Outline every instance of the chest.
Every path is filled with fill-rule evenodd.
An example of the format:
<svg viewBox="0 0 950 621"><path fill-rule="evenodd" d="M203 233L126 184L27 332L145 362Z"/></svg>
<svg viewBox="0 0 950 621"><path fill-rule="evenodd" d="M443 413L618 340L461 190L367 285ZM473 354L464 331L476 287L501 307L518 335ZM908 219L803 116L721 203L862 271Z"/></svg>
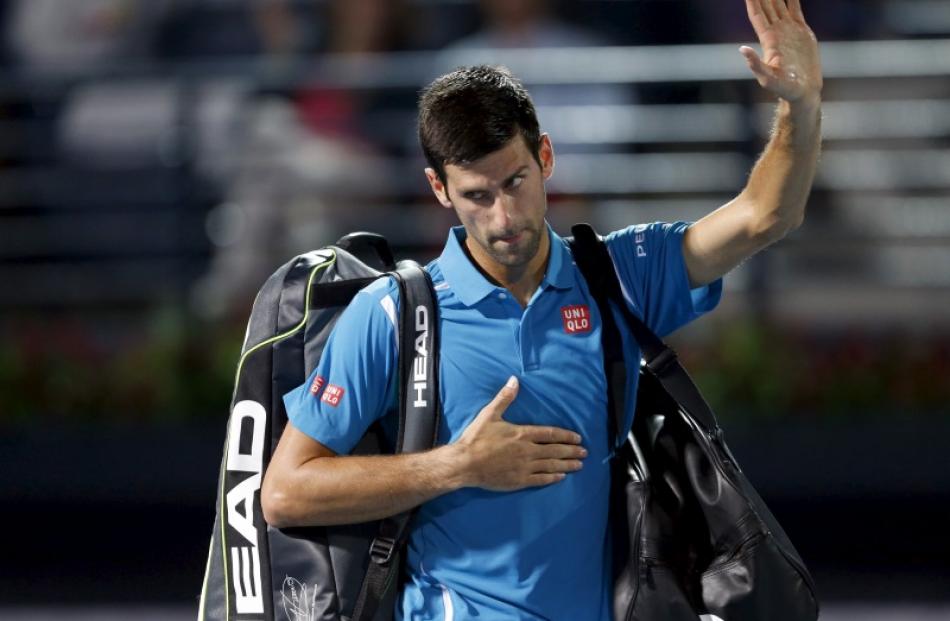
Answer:
<svg viewBox="0 0 950 621"><path fill-rule="evenodd" d="M520 385L518 396L505 413L504 419L515 424L552 425L570 429L587 436L601 436L606 433L606 387L601 350L601 321L597 307L578 286L570 290L541 292L524 309L509 295L501 291L491 294L473 307L449 303L440 308L441 353L440 370L443 413L439 439L444 442L454 441L477 414L497 393L511 375L518 377Z"/></svg>

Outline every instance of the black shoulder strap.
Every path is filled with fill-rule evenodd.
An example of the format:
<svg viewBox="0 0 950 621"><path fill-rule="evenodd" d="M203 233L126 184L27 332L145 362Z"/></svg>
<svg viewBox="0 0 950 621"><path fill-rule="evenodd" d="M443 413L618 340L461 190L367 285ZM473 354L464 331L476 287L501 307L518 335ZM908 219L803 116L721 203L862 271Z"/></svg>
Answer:
<svg viewBox="0 0 950 621"><path fill-rule="evenodd" d="M625 438L627 430L622 428L625 397L626 371L618 331L611 307L616 308L624 318L624 322L640 346L644 360L644 368L657 378L670 395L708 432L718 432L718 423L714 414L685 370L679 362L675 352L650 330L648 326L628 308L611 257L604 241L589 224L582 223L572 226L573 239L568 239L575 260L598 306L602 319L602 336L608 387L608 406L613 413L617 431ZM619 361L616 352L620 348ZM624 367L622 373L617 367Z"/></svg>
<svg viewBox="0 0 950 621"><path fill-rule="evenodd" d="M399 420L395 453L417 452L431 449L436 443L441 404L438 386L438 358L439 354L438 309L431 280L427 272L414 262L402 261L392 275L399 285L401 305L398 334L399 342ZM377 534L370 547L370 560L350 621L372 621L380 603L394 583L399 570L401 551L407 539L410 521L416 511L412 510L381 520Z"/></svg>
<svg viewBox="0 0 950 621"><path fill-rule="evenodd" d="M607 408L615 423L609 426L609 448L611 452L626 437L624 408L627 371L623 355L621 335L610 307L610 276L605 272L614 270L606 247L590 226L585 224L573 226L572 231L575 237L567 239L575 261L583 276L600 312L602 325L601 330L602 352L607 385Z"/></svg>

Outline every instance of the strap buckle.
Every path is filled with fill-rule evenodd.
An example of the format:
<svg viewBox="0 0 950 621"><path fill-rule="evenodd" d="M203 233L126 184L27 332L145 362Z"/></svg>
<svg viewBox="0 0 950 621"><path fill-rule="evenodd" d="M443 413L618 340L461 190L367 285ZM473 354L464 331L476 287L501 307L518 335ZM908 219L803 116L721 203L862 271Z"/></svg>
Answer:
<svg viewBox="0 0 950 621"><path fill-rule="evenodd" d="M653 374L658 376L662 374L668 369L671 364L675 363L677 359L677 355L675 351L668 347L665 347L656 357L649 361L646 361L645 365Z"/></svg>
<svg viewBox="0 0 950 621"><path fill-rule="evenodd" d="M379 565L384 566L391 562L394 553L396 548L396 540L390 537L377 536L371 543L369 553L373 562Z"/></svg>

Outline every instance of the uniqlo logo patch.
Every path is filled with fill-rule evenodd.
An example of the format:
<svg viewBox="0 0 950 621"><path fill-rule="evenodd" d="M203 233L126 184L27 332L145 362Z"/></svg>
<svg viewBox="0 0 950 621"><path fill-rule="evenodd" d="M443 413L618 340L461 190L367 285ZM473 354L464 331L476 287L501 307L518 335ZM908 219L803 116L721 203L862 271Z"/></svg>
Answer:
<svg viewBox="0 0 950 621"><path fill-rule="evenodd" d="M321 398L321 401L334 407L338 406L345 391L342 387L332 384L328 384Z"/></svg>
<svg viewBox="0 0 950 621"><path fill-rule="evenodd" d="M582 333L590 332L591 328L591 323L589 305L573 305L561 308L562 319L565 332L569 334Z"/></svg>
<svg viewBox="0 0 950 621"><path fill-rule="evenodd" d="M313 396L318 396L325 383L325 378L319 375L316 375L310 387L310 391Z"/></svg>

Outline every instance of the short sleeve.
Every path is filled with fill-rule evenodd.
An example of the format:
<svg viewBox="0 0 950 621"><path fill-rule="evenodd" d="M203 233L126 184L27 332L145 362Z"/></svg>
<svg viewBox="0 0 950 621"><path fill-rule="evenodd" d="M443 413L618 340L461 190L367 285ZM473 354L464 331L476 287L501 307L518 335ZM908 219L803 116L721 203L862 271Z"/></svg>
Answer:
<svg viewBox="0 0 950 621"><path fill-rule="evenodd" d="M632 226L609 234L606 241L629 305L658 336L663 337L715 308L720 301L722 290L722 278L700 287L690 289L682 248L683 236L691 223L683 222L664 223L656 222Z"/></svg>
<svg viewBox="0 0 950 621"><path fill-rule="evenodd" d="M304 433L339 454L348 454L372 424L386 413L395 399L393 380L398 357L395 326L396 310L396 288L389 279L379 279L358 293L340 316L330 336L317 366L305 382L283 396L289 420Z"/></svg>

